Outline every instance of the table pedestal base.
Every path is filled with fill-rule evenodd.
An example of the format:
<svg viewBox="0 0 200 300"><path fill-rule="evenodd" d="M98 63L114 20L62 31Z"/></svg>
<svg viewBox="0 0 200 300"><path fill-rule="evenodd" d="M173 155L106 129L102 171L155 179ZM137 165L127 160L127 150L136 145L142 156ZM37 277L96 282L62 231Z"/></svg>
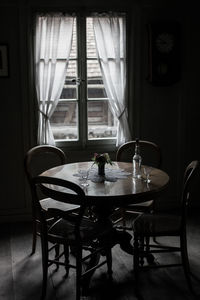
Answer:
<svg viewBox="0 0 200 300"><path fill-rule="evenodd" d="M125 231L120 231L113 228L108 240L100 241L100 247L101 245L101 241L105 246L105 242L109 248L113 248L115 245L119 244L121 249L127 253L131 255L133 255L133 247L130 242L132 238L131 234ZM95 271L95 269L90 271L82 281L82 292L84 295L88 295L89 289L90 281ZM88 267L89 269L94 267L99 263L100 259L100 255L98 253L97 256L90 261ZM110 280L112 281L112 274L108 274ZM102 252L101 255L105 257L105 252Z"/></svg>

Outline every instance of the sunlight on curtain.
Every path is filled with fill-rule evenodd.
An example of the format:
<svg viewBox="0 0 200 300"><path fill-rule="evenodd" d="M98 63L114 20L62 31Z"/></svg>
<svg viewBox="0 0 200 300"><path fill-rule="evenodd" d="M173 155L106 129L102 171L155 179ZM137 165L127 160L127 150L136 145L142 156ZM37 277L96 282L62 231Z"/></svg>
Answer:
<svg viewBox="0 0 200 300"><path fill-rule="evenodd" d="M61 13L53 13L51 14L38 14L36 17L35 48L35 79L39 113L38 136L38 144L50 144L55 145L55 144L49 120L55 109L61 94L64 85L67 67L71 49L72 41L73 17L64 15Z"/></svg>
<svg viewBox="0 0 200 300"><path fill-rule="evenodd" d="M127 116L126 82L126 21L124 17L120 17L111 15L112 16L95 16L93 20L96 44L98 56L103 78L103 80L108 97L111 110L118 120L117 140L116 144L117 146L131 139Z"/></svg>

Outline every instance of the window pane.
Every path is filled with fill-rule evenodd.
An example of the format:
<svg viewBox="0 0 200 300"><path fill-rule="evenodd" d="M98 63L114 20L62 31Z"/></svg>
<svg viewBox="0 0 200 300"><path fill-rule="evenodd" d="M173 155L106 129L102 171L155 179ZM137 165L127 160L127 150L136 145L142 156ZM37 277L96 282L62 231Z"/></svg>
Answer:
<svg viewBox="0 0 200 300"><path fill-rule="evenodd" d="M87 58L96 58L97 56L95 42L93 26L93 19L91 18L87 18L86 30L87 36Z"/></svg>
<svg viewBox="0 0 200 300"><path fill-rule="evenodd" d="M88 124L88 139L115 138L116 136L116 120L112 114L107 100L102 100L108 97L107 96L103 82L102 75L99 63L97 59L97 55L96 46L94 35L93 24L92 25L93 19L88 17L86 26L87 30L87 36L86 40L87 44L86 48L87 50L87 90L88 104L87 108Z"/></svg>
<svg viewBox="0 0 200 300"><path fill-rule="evenodd" d="M78 121L78 104L74 101L59 101L59 102L50 120L50 122L53 133L55 140L63 139L70 140L78 139L78 125L77 127Z"/></svg>
<svg viewBox="0 0 200 300"><path fill-rule="evenodd" d="M115 137L116 137L116 122L109 108L108 101L106 100L100 100L96 101L88 101L88 139L108 138Z"/></svg>
<svg viewBox="0 0 200 300"><path fill-rule="evenodd" d="M70 59L73 58L77 58L77 30L76 21L76 17L74 20L73 29L72 44L72 46L70 54Z"/></svg>
<svg viewBox="0 0 200 300"><path fill-rule="evenodd" d="M72 60L74 61L69 61L68 67L67 69L67 73L66 75L64 87L61 94L60 99L77 99L77 87L75 79L77 78L77 61L75 60L76 61Z"/></svg>
<svg viewBox="0 0 200 300"><path fill-rule="evenodd" d="M94 98L107 98L106 93L103 82L101 74L101 72L98 61L96 59L94 60L88 60L87 63L87 89L88 97L89 99Z"/></svg>

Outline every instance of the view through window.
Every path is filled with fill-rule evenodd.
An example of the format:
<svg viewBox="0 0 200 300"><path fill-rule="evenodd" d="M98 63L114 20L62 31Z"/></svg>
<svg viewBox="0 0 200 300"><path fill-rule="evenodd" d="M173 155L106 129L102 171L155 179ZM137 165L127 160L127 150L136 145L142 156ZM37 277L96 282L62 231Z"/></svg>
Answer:
<svg viewBox="0 0 200 300"><path fill-rule="evenodd" d="M111 139L116 138L117 126L117 122L110 109L108 100L103 82L99 63L97 57L92 17L78 19L78 16L74 20L72 48L66 75L65 82L59 102L50 120L50 122L55 141L70 141L82 139L89 140Z"/></svg>

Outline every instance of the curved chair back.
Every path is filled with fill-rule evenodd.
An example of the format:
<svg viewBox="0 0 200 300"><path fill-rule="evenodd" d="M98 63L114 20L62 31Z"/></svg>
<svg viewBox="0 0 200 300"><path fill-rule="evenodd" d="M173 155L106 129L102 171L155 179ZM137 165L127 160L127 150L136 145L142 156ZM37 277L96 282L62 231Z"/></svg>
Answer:
<svg viewBox="0 0 200 300"><path fill-rule="evenodd" d="M46 215L57 218L62 217L67 220L68 219L74 223L75 227L75 234L78 234L79 238L79 229L81 222L83 216L87 205L85 198L85 194L82 188L76 184L72 182L65 180L57 178L44 176L38 176L32 179L34 187L34 200L36 201L35 206L37 208L40 221L42 223L42 229L47 228L46 219L47 221ZM80 206L78 211L73 217L69 214L65 214L63 211L56 208L49 208L47 211L43 210L40 204L40 194L43 193L45 197L49 197L55 200L63 202L70 204L75 204Z"/></svg>
<svg viewBox="0 0 200 300"><path fill-rule="evenodd" d="M161 152L160 147L156 144L152 142L144 140L140 140L139 142L140 148L140 152L142 159L142 164L150 165L157 168L160 168L161 164ZM134 140L126 143L120 146L117 151L116 156L116 161L132 162L132 159L135 151L135 147L136 141Z"/></svg>
<svg viewBox="0 0 200 300"><path fill-rule="evenodd" d="M187 207L189 203L190 198L190 194L196 173L198 168L199 162L196 160L195 160L188 164L188 165L185 170L183 179L182 198L182 225L184 226L186 225Z"/></svg>
<svg viewBox="0 0 200 300"><path fill-rule="evenodd" d="M29 181L34 177L38 175L44 171L53 167L64 164L66 163L66 159L65 154L62 150L54 146L48 145L41 145L31 148L26 154L24 163L25 167L25 170L27 177Z"/></svg>
<svg viewBox="0 0 200 300"><path fill-rule="evenodd" d="M46 197L49 197L55 200L71 204L80 205L86 204L85 198L85 194L82 188L78 185L70 181L64 180L64 179L46 176L37 176L32 179L32 180L35 186L39 186L39 188Z"/></svg>
<svg viewBox="0 0 200 300"><path fill-rule="evenodd" d="M66 160L66 158L64 152L60 149L54 146L46 145L39 145L41 146L36 146L32 148L26 153L24 161L24 167L30 188L32 200L32 210L33 230L33 234L32 255L35 251L36 245L36 235L38 234L37 230L38 224L37 215L34 198L34 188L33 184L32 179L33 178L41 173L46 170L53 167L60 165L65 164ZM41 200L42 198L42 194L40 198Z"/></svg>

